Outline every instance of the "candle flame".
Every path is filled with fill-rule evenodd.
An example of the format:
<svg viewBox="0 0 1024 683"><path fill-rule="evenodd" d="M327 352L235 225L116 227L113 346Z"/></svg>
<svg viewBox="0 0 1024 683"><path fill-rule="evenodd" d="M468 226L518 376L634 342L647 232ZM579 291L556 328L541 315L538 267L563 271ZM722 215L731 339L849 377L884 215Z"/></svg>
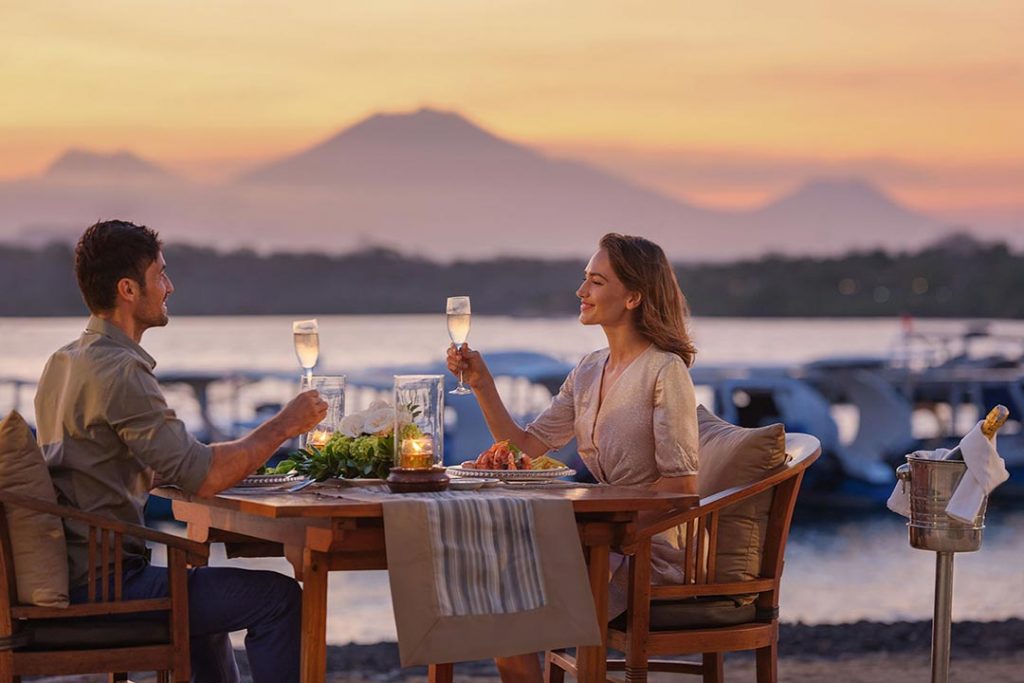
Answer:
<svg viewBox="0 0 1024 683"><path fill-rule="evenodd" d="M432 466L433 454L433 439L428 436L416 438L408 438L403 440L401 446L401 466L406 468L415 469L428 468Z"/></svg>
<svg viewBox="0 0 1024 683"><path fill-rule="evenodd" d="M332 435L331 431L325 430L315 430L310 433L307 440L309 444L319 447L324 445L328 442Z"/></svg>

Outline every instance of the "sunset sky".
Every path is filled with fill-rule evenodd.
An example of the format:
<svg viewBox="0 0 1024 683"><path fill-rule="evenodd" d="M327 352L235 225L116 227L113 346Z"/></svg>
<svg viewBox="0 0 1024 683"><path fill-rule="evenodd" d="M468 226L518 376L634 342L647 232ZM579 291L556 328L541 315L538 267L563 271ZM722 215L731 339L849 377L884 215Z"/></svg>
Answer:
<svg viewBox="0 0 1024 683"><path fill-rule="evenodd" d="M377 111L398 111L427 106L456 110L495 133L558 155L588 160L679 197L722 207L755 204L814 175L858 175L874 180L914 207L932 210L1017 210L1024 205L1024 4L1019 0L904 0L721 2L542 2L531 0L376 0L372 2L232 0L93 0L87 3L0 0L0 180L38 174L64 149L74 147L106 151L127 149L197 179L219 179L269 157L302 149Z"/></svg>

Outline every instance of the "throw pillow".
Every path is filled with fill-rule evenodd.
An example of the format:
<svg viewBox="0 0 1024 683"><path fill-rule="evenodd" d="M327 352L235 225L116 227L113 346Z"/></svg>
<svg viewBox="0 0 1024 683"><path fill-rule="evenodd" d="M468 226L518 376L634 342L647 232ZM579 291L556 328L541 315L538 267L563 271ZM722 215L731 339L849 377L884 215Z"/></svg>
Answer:
<svg viewBox="0 0 1024 683"><path fill-rule="evenodd" d="M724 421L703 407L698 406L698 421L700 448L700 465L698 477L698 492L702 498L731 488L756 482L786 462L784 425L776 424L758 428L741 428ZM764 541L772 498L772 491L766 491L722 510L719 521L715 581L730 582L755 579L759 576Z"/></svg>
<svg viewBox="0 0 1024 683"><path fill-rule="evenodd" d="M60 518L12 504L4 505L14 564L18 601L23 604L54 607L68 607L68 579L67 556L63 526ZM15 410L0 421L0 489L56 504L57 500L45 461L28 424Z"/></svg>

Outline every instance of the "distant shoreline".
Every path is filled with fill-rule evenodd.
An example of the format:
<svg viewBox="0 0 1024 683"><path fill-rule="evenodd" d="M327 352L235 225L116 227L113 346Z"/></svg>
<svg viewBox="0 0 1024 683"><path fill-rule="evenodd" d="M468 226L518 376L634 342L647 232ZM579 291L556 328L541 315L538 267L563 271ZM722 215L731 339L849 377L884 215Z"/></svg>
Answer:
<svg viewBox="0 0 1024 683"><path fill-rule="evenodd" d="M164 250L176 289L170 304L174 315L323 315L416 314L437 312L445 297L455 294L471 295L474 314L538 317L573 315L579 310L575 293L582 276L582 259L545 260L511 257L439 263L378 247L338 256L277 253L263 256L250 251L219 252L209 248L170 244ZM1011 253L1004 243L986 244L961 236L948 238L916 253L889 254L879 250L828 258L771 256L729 263L676 264L677 275L694 316L750 318L878 318L882 317L1024 319L1024 298L1007 295L1024 289L1024 254ZM73 276L71 246L53 243L38 250L0 245L0 288L9 294L0 298L0 317L46 317L83 315L84 307Z"/></svg>

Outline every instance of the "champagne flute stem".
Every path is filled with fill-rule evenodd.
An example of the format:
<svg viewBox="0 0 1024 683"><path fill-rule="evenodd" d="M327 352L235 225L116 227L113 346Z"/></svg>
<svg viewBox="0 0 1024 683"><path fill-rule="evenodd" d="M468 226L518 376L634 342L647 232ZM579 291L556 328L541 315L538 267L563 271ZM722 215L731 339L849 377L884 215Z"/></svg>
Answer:
<svg viewBox="0 0 1024 683"><path fill-rule="evenodd" d="M464 384L464 371L460 366L459 385L459 389L462 391L466 391L466 388ZM461 350L468 348L468 342L464 341L460 346Z"/></svg>

